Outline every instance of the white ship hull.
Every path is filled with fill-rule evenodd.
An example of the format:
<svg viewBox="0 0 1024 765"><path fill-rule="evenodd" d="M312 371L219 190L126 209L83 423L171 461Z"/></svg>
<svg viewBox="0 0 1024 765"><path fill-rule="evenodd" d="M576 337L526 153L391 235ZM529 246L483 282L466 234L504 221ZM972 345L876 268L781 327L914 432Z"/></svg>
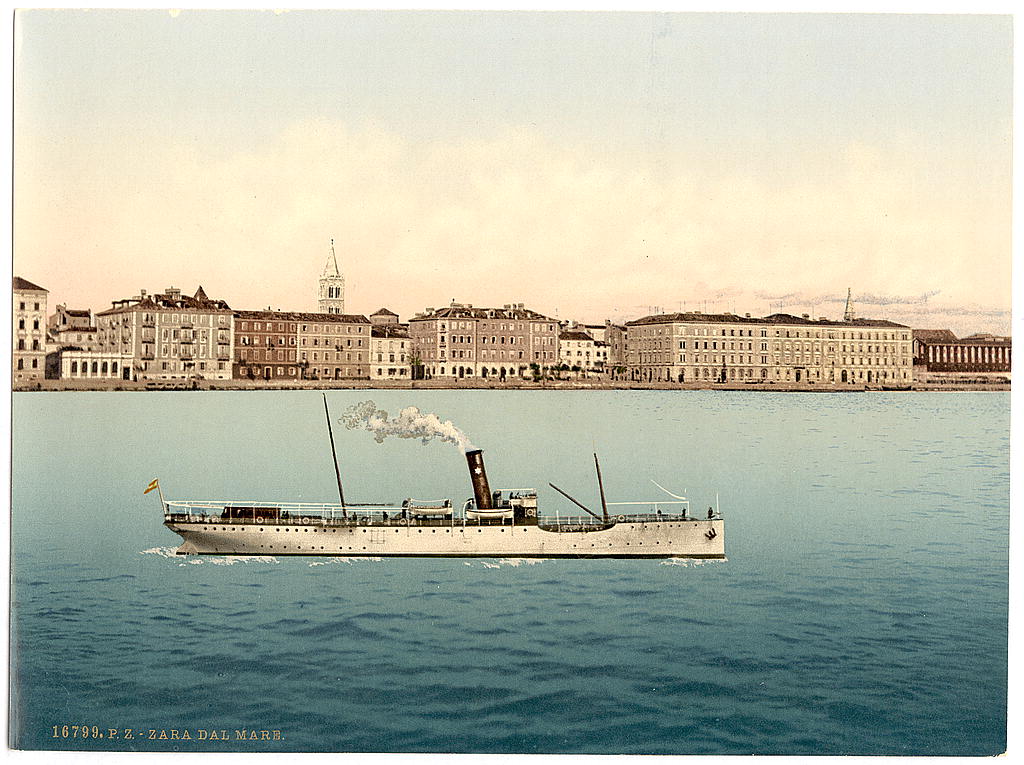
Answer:
<svg viewBox="0 0 1024 765"><path fill-rule="evenodd" d="M725 558L724 525L721 518L658 521L621 521L607 528L582 531L551 531L536 525L479 525L473 522L438 525L367 526L355 525L278 525L216 521L208 522L166 521L166 526L184 539L177 554L269 556L278 557L288 555L313 556L561 558Z"/></svg>

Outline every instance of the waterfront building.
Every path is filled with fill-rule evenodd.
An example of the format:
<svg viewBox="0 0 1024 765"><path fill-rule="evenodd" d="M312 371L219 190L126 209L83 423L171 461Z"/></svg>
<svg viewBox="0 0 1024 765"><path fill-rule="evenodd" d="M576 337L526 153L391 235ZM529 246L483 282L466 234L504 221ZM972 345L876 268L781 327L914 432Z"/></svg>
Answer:
<svg viewBox="0 0 1024 765"><path fill-rule="evenodd" d="M322 313L344 315L345 311L345 279L338 266L334 246L334 239L331 239L330 250L318 283L318 312Z"/></svg>
<svg viewBox="0 0 1024 765"><path fill-rule="evenodd" d="M399 324L395 315L396 323L375 323L376 313L371 319L370 378L376 380L406 380L411 379L411 366L410 362L411 344L408 325Z"/></svg>
<svg viewBox="0 0 1024 765"><path fill-rule="evenodd" d="M605 338L608 344L607 351L607 367L611 372L613 378L621 377L628 363L627 344L627 331L625 326L613 324L609 320L606 324Z"/></svg>
<svg viewBox="0 0 1024 765"><path fill-rule="evenodd" d="M12 326L12 384L44 380L46 365L46 326L48 290L18 276L13 276Z"/></svg>
<svg viewBox="0 0 1024 765"><path fill-rule="evenodd" d="M607 344L603 343L599 346L593 337L578 325L570 326L559 334L559 358L561 367L586 375L604 370L604 365L607 360Z"/></svg>
<svg viewBox="0 0 1024 765"><path fill-rule="evenodd" d="M292 313L297 325L297 337L299 356L298 362L303 371L304 379L324 380L365 379L369 378L370 322L365 316L334 313Z"/></svg>
<svg viewBox="0 0 1024 765"><path fill-rule="evenodd" d="M89 351L98 350L96 343L96 334L97 330L92 311L88 309L68 309L65 304L59 304L47 321L48 343L57 349L70 348Z"/></svg>
<svg viewBox="0 0 1024 765"><path fill-rule="evenodd" d="M915 371L919 373L969 373L1010 375L1012 363L1012 338L985 334L977 334L959 339L949 330L925 330L913 330Z"/></svg>
<svg viewBox="0 0 1024 765"><path fill-rule="evenodd" d="M414 359L421 363L426 376L455 378L476 377L505 379L510 376L525 378L551 370L559 364L558 325L556 320L525 308L523 304L507 304L500 308L481 308L453 302L450 306L440 309L429 308L409 320Z"/></svg>
<svg viewBox="0 0 1024 765"><path fill-rule="evenodd" d="M128 380L137 379L133 374L133 358L131 353L97 349L87 350L75 348L62 348L47 354L48 377L64 380L93 380L97 379L114 380Z"/></svg>
<svg viewBox="0 0 1024 765"><path fill-rule="evenodd" d="M234 311L234 354L232 375L235 379L268 381L275 380L295 381L302 378L298 357L298 323L293 314L276 311L240 311Z"/></svg>
<svg viewBox="0 0 1024 765"><path fill-rule="evenodd" d="M112 359L131 358L130 379L147 380L162 380L196 378L222 380L231 378L233 315L226 301L210 299L200 285L194 296L183 295L180 289L169 287L164 292L150 295L144 290L134 297L113 301L111 309L96 314L98 352ZM120 366L123 379L129 379L123 372L123 362Z"/></svg>
<svg viewBox="0 0 1024 765"><path fill-rule="evenodd" d="M630 379L647 382L681 382L806 383L907 386L913 380L911 328L885 320L856 318L848 321L813 320L807 315L774 314L760 319L732 314L709 314L691 312L647 316L627 323L627 363Z"/></svg>

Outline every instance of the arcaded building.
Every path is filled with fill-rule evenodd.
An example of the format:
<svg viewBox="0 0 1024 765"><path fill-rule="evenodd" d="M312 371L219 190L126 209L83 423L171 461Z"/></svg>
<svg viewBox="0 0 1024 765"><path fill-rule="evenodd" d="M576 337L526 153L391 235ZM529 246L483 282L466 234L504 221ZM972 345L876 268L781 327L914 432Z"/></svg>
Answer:
<svg viewBox="0 0 1024 765"><path fill-rule="evenodd" d="M648 316L627 323L626 355L629 378L639 381L693 382L806 383L908 386L912 382L913 358L911 328L890 321L858 318L847 321L814 320L806 315L775 314L761 318L731 314L709 314L691 312Z"/></svg>
<svg viewBox="0 0 1024 765"><path fill-rule="evenodd" d="M913 330L914 346L914 363L920 371L932 373L981 373L1010 374L1012 366L1012 338L987 334L978 334L959 339L949 330Z"/></svg>
<svg viewBox="0 0 1024 765"><path fill-rule="evenodd" d="M481 308L453 302L450 306L440 309L429 308L412 318L409 322L414 364L421 364L426 376L455 378L478 377L485 378L530 377L533 371L544 372L558 365L559 346L558 342L559 328L557 321L526 308L521 304L507 304L500 308Z"/></svg>

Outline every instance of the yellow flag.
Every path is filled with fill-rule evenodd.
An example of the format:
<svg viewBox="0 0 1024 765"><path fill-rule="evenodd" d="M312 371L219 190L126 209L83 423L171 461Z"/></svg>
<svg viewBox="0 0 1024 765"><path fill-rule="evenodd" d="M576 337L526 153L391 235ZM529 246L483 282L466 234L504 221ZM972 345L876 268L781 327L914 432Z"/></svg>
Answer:
<svg viewBox="0 0 1024 765"><path fill-rule="evenodd" d="M159 484L158 479L154 479L154 480L150 482L147 488L144 492L144 495L158 488Z"/></svg>

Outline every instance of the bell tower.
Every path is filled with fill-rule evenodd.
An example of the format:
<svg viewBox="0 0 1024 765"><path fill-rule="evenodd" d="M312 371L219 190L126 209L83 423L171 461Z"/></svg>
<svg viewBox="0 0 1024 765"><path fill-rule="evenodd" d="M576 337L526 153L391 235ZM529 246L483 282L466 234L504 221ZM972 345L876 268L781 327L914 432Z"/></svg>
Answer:
<svg viewBox="0 0 1024 765"><path fill-rule="evenodd" d="M334 242L332 238L330 251L323 270L319 278L318 311L322 313L341 314L345 313L345 279L339 270L334 247Z"/></svg>

